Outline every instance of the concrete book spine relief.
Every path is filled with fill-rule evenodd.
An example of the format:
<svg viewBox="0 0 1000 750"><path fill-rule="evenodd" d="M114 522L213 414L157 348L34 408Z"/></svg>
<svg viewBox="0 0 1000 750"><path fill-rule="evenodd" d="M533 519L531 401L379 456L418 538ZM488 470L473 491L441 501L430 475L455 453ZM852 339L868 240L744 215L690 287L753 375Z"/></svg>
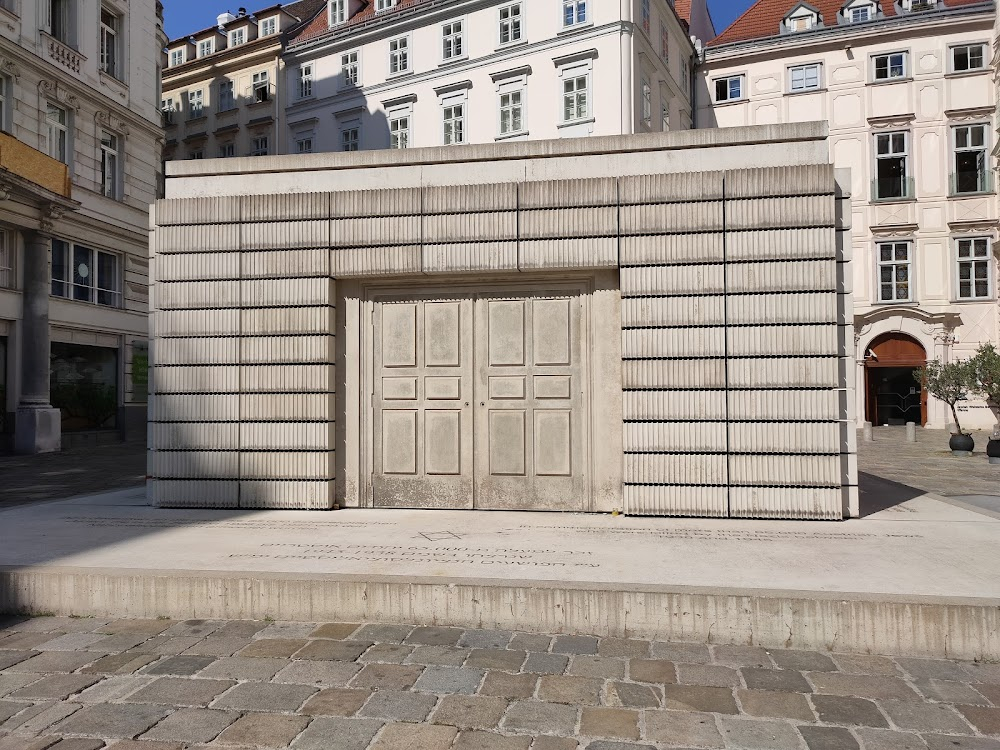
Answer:
<svg viewBox="0 0 1000 750"><path fill-rule="evenodd" d="M659 173L642 174L642 162L619 168L612 148L607 159L617 177L587 175L599 169L583 163L579 180L518 179L508 167L494 184L487 169L450 155L433 179L389 190L351 190L352 170L326 172L306 183L319 192L185 197L183 188L170 191L154 212L153 394L149 452L153 499L160 506L268 508L396 507L624 511L632 514L831 519L856 515L856 462L850 433L846 317L850 304L837 175L826 162L685 173L697 161L752 164L751 145L734 146L728 142L722 158L710 147ZM550 165L572 159L553 141ZM624 152L637 138L606 139Z"/></svg>

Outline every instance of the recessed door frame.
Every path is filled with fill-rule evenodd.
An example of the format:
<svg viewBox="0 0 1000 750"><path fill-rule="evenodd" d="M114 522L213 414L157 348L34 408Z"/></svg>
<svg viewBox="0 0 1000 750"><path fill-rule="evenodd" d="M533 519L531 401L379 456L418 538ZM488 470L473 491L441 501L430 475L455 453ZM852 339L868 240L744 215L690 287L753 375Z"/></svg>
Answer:
<svg viewBox="0 0 1000 750"><path fill-rule="evenodd" d="M585 373L580 432L582 443L584 490L580 511L588 512L594 509L593 454L594 430L592 400L594 392L592 385L594 363L590 353L593 349L593 326L590 319L591 299L594 289L594 278L588 275L570 272L558 280L525 280L521 277L494 278L487 282L471 282L466 279L458 279L450 285L447 277L442 277L431 286L426 278L361 284L361 308L359 337L361 358L359 395L361 399L359 449L361 453L359 464L362 482L358 493L360 507L375 507L372 480L376 457L374 400L375 396L375 305L380 301L441 300L481 294L524 295L549 293L562 295L573 294L580 303L581 371ZM475 426L472 449L475 465ZM475 347L475 335L471 344Z"/></svg>

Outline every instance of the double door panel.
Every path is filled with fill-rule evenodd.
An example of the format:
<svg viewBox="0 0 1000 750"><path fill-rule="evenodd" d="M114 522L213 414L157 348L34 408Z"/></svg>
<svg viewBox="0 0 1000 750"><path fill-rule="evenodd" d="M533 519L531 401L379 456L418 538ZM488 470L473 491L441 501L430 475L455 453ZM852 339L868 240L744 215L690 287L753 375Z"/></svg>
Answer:
<svg viewBox="0 0 1000 750"><path fill-rule="evenodd" d="M579 295L528 294L515 296L482 294L446 299L375 300L374 459L372 482L374 505L384 507L468 508L542 510L586 510L583 433L584 373L581 345L581 304Z"/></svg>

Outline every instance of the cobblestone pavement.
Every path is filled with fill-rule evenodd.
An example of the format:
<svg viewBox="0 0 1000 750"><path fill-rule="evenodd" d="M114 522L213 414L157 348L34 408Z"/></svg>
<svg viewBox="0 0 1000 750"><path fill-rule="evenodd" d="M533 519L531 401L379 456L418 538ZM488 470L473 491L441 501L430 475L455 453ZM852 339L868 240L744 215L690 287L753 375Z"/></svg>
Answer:
<svg viewBox="0 0 1000 750"><path fill-rule="evenodd" d="M28 503L127 488L144 483L146 471L145 441L131 441L112 445L74 449L62 452L29 456L0 455L0 509Z"/></svg>
<svg viewBox="0 0 1000 750"><path fill-rule="evenodd" d="M44 617L0 622L0 750L156 750L282 748L301 750L648 750L654 748L722 748L821 750L1000 750L1000 665L722 646L412 626L233 621L104 620Z"/></svg>
<svg viewBox="0 0 1000 750"><path fill-rule="evenodd" d="M949 433L943 430L917 429L917 443L908 443L905 439L905 427L876 427L874 431L874 442L864 443L860 430L858 434L858 456L860 472L925 491L947 496L986 495L1000 495L1000 466L989 464L985 452L990 432L974 432L976 447L972 457L954 457L948 447ZM862 490L866 480L862 477Z"/></svg>

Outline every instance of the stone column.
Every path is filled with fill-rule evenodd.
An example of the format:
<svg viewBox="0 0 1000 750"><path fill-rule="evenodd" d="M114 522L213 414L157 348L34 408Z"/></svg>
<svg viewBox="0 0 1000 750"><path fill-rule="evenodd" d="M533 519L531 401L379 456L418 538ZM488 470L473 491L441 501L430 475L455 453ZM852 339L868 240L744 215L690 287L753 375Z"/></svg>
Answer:
<svg viewBox="0 0 1000 750"><path fill-rule="evenodd" d="M21 393L15 418L14 448L17 453L30 454L59 451L61 447L61 411L52 407L50 401L50 354L49 299L51 284L49 268L50 240L47 236L29 230L23 232L25 243L23 258L23 308L20 341Z"/></svg>

